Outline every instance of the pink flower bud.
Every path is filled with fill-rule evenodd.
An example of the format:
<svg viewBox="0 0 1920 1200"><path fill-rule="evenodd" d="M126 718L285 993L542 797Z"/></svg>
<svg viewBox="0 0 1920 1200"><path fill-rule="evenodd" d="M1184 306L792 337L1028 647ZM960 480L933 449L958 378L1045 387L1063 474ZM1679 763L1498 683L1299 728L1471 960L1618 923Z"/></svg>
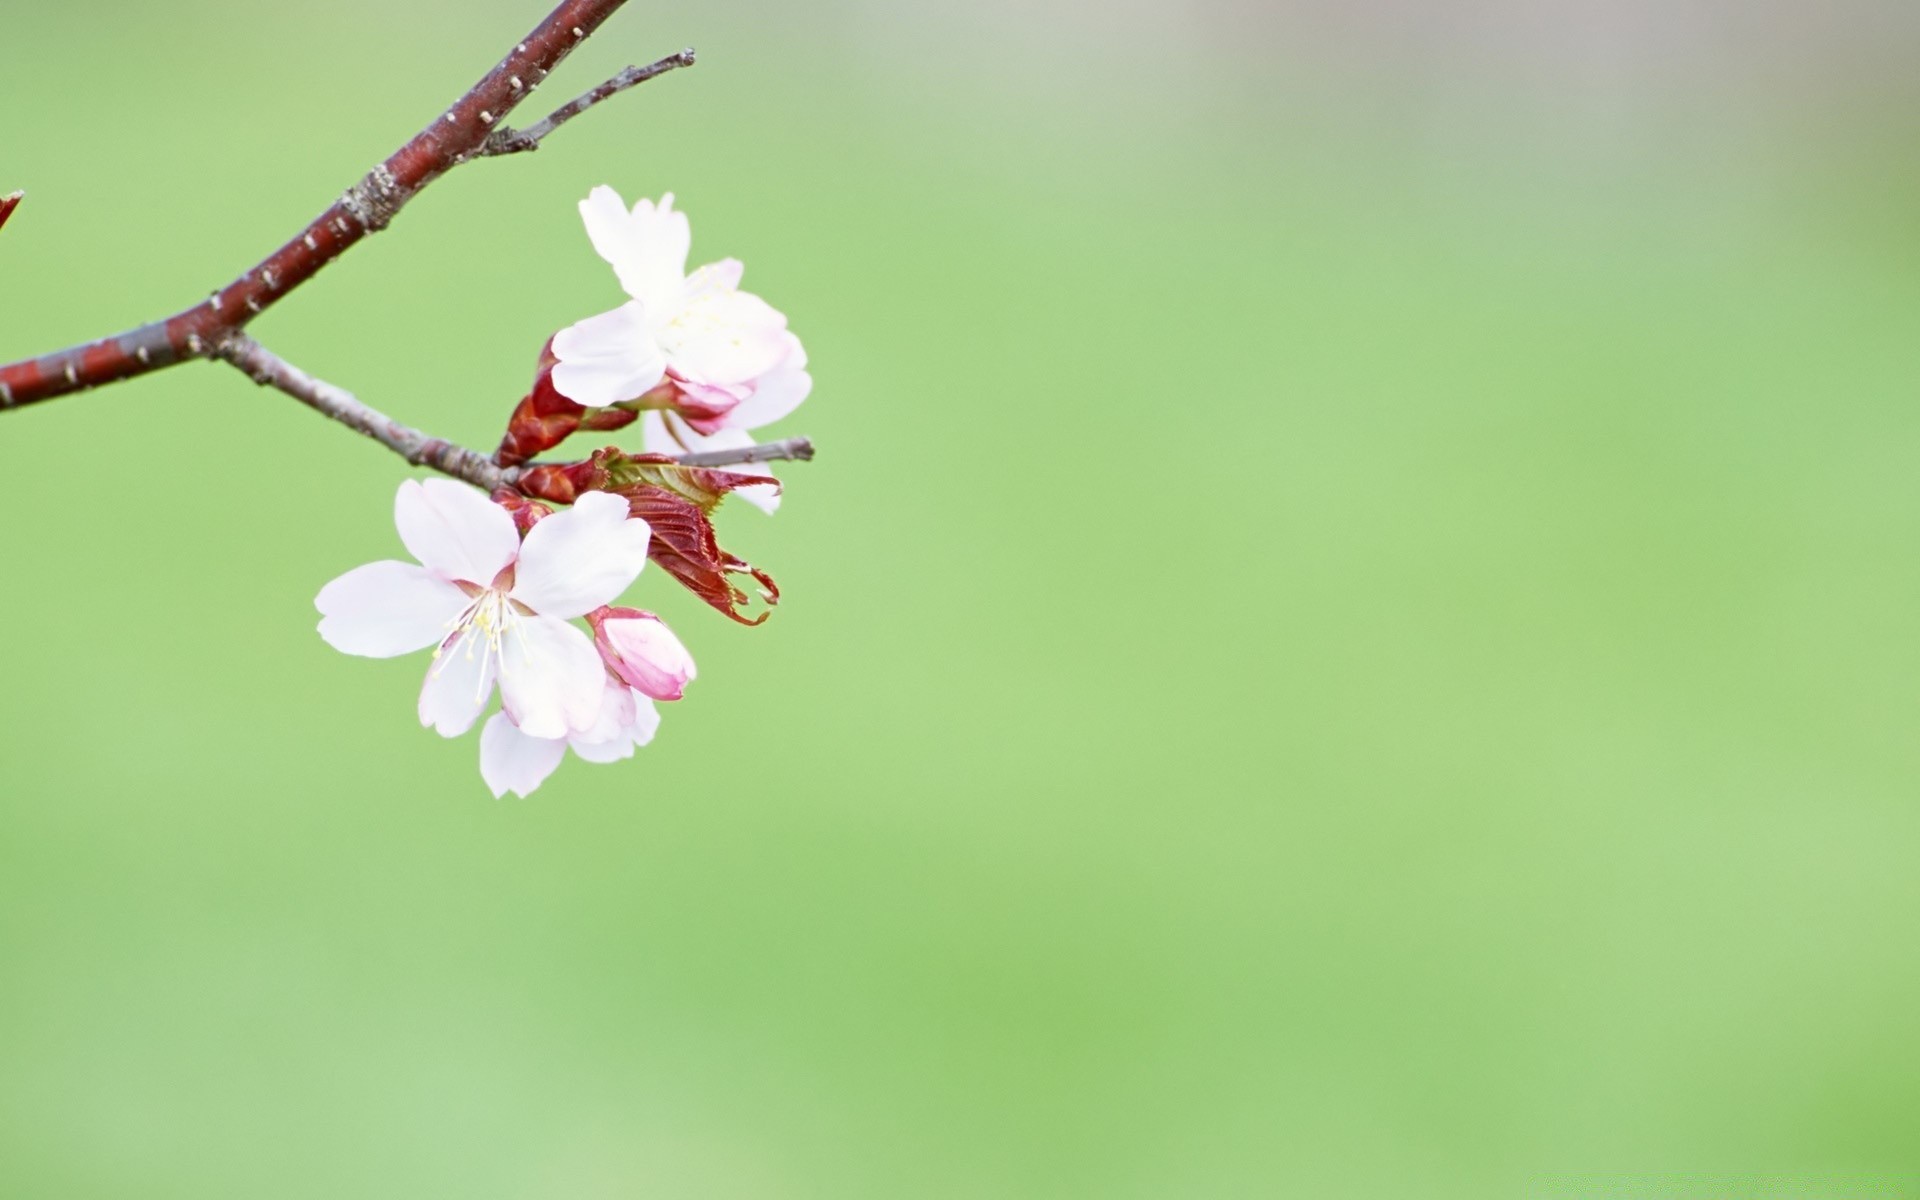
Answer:
<svg viewBox="0 0 1920 1200"><path fill-rule="evenodd" d="M683 644L658 617L648 612L627 608L603 608L587 615L595 635L595 644L609 670L623 682L654 700L671 701L682 698L685 684L696 676L695 664Z"/></svg>

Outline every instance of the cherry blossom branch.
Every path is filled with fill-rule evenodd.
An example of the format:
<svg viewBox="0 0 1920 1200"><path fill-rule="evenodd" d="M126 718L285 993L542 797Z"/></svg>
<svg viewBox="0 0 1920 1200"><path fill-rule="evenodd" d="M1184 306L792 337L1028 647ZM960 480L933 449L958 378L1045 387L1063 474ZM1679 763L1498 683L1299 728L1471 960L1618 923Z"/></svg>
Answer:
<svg viewBox="0 0 1920 1200"><path fill-rule="evenodd" d="M561 125L606 99L676 68L692 66L696 61L695 50L689 48L645 66L629 66L606 82L576 98L539 121L523 129L498 128L490 134L477 153L483 156L495 156L537 150L541 141Z"/></svg>
<svg viewBox="0 0 1920 1200"><path fill-rule="evenodd" d="M24 197L24 192L16 191L5 195L0 195L0 228L4 226Z"/></svg>
<svg viewBox="0 0 1920 1200"><path fill-rule="evenodd" d="M525 468L497 466L486 454L426 434L372 408L345 389L315 377L272 352L244 332L233 331L212 348L211 355L236 367L262 386L273 387L401 455L407 462L458 478L490 492L516 487ZM675 461L688 466L728 466L786 460L810 461L815 453L810 439L797 437L735 450L711 451L673 456Z"/></svg>
<svg viewBox="0 0 1920 1200"><path fill-rule="evenodd" d="M292 239L204 302L119 335L0 366L0 410L15 408L154 371L184 361L212 356L215 348L366 236L384 229L420 190L455 166L479 157L500 122L625 0L561 0L557 7L497 65L424 130L371 171ZM556 125L575 114L569 104L547 120Z"/></svg>
<svg viewBox="0 0 1920 1200"><path fill-rule="evenodd" d="M236 367L261 385L273 387L390 449L414 465L427 467L470 483L489 492L513 486L521 471L499 467L485 454L428 435L374 409L343 388L314 377L270 351L244 332L232 331L212 348L211 355Z"/></svg>
<svg viewBox="0 0 1920 1200"><path fill-rule="evenodd" d="M743 449L706 451L669 456L682 465L705 467L732 467L740 465L781 461L811 461L814 457L815 449L810 439L803 436L754 445Z"/></svg>

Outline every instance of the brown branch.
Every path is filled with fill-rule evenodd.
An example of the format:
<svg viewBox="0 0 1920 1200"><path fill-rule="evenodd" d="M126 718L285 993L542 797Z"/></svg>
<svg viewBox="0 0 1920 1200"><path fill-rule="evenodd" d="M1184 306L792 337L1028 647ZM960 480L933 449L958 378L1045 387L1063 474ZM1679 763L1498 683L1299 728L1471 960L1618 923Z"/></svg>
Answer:
<svg viewBox="0 0 1920 1200"><path fill-rule="evenodd" d="M372 408L346 390L311 375L277 355L243 332L232 331L210 350L211 356L234 365L257 383L286 393L318 412L357 431L402 456L407 461L465 481L490 493L503 488L515 488L525 468L497 466L486 454L425 434ZM810 460L815 452L810 439L800 437L729 451L713 451L672 456L676 462L692 466L726 466L782 460Z"/></svg>
<svg viewBox="0 0 1920 1200"><path fill-rule="evenodd" d="M24 197L24 192L16 191L5 195L0 195L0 228L4 226Z"/></svg>
<svg viewBox="0 0 1920 1200"><path fill-rule="evenodd" d="M423 466L466 481L489 492L514 485L520 470L498 467L485 454L430 436L375 410L344 389L314 377L268 350L244 332L232 331L211 349L212 356L232 364L263 386L274 387L328 417L352 428L405 458L411 464Z"/></svg>
<svg viewBox="0 0 1920 1200"><path fill-rule="evenodd" d="M771 443L763 443L742 449L705 451L671 456L681 465L707 467L726 467L783 460L798 461L812 461L815 452L811 439L804 437L794 437Z"/></svg>
<svg viewBox="0 0 1920 1200"><path fill-rule="evenodd" d="M689 48L645 66L630 66L604 83L576 98L539 121L521 130L502 127L491 133L477 153L484 156L495 156L537 150L541 141L561 125L606 99L676 68L695 65L695 50Z"/></svg>
<svg viewBox="0 0 1920 1200"><path fill-rule="evenodd" d="M596 30L625 0L564 0L493 69L423 131L379 165L286 244L204 302L122 334L0 367L0 411L151 372L184 360L212 355L214 348L370 233L384 229L412 196L449 169L477 157L498 125L576 46Z"/></svg>

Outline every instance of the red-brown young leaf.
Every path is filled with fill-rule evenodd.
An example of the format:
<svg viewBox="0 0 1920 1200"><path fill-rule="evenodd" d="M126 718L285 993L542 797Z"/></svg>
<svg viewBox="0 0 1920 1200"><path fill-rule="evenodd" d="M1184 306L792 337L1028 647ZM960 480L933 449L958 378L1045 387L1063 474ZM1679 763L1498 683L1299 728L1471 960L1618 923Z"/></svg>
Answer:
<svg viewBox="0 0 1920 1200"><path fill-rule="evenodd" d="M770 477L684 466L662 456L633 456L608 446L581 463L542 465L527 469L517 481L522 492L555 503L571 504L585 491L600 490L623 496L633 515L649 521L652 532L648 556L711 606L742 624L758 625L769 615L765 611L750 620L739 611L753 601L749 593L735 584L731 576L750 575L759 585L760 596L769 607L778 603L780 591L770 576L720 547L709 514L726 493L739 487L778 482Z"/></svg>
<svg viewBox="0 0 1920 1200"><path fill-rule="evenodd" d="M623 455L623 462L612 470L615 478L623 482L642 483L669 490L694 502L710 513L729 492L742 487L765 484L779 487L779 480L772 476L681 464L668 456L655 454Z"/></svg>
<svg viewBox="0 0 1920 1200"><path fill-rule="evenodd" d="M24 192L17 191L0 197L0 227L4 227L10 217L23 199Z"/></svg>
<svg viewBox="0 0 1920 1200"><path fill-rule="evenodd" d="M703 600L733 620L748 625L759 625L771 614L765 611L750 619L739 611L751 603L751 596L732 582L731 575L748 574L760 584L760 596L769 607L777 604L780 592L770 576L719 547L708 515L695 502L658 486L638 484L619 490L628 499L631 513L648 521L652 531L648 556Z"/></svg>

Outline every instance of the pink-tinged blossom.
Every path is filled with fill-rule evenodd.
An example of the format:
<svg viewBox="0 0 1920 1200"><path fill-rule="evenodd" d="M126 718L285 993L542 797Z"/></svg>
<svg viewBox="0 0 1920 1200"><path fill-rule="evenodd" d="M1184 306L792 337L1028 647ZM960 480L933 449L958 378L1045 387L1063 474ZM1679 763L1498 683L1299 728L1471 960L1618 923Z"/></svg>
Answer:
<svg viewBox="0 0 1920 1200"><path fill-rule="evenodd" d="M522 539L507 511L472 489L445 479L403 482L396 500L395 519L402 542L420 563L376 561L333 580L317 596L321 637L341 652L383 659L438 646L418 702L420 721L451 738L472 728L497 683L503 706L520 729L532 736L558 738L593 728L602 716L605 669L591 639L569 621L605 606L625 591L646 563L650 531L646 521L631 518L626 500L606 493L587 493L570 508L541 520Z"/></svg>
<svg viewBox="0 0 1920 1200"><path fill-rule="evenodd" d="M523 730L507 712L496 713L483 728L480 739L481 777L497 799L511 791L522 798L531 794L557 769L569 748L585 762L608 763L630 758L636 748L650 743L661 720L652 700L609 675L603 675L601 702L595 721L587 729L559 738L534 737Z"/></svg>
<svg viewBox="0 0 1920 1200"><path fill-rule="evenodd" d="M655 614L630 608L607 608L588 615L588 620L594 631L595 643L609 672L630 687L657 701L677 701L683 697L685 685L697 675L692 657L678 637Z"/></svg>
<svg viewBox="0 0 1920 1200"><path fill-rule="evenodd" d="M740 449L756 443L752 431L787 416L805 400L812 387L805 351L782 315L757 296L739 289L743 265L732 258L685 273L692 235L686 215L674 210L671 193L656 204L644 198L629 210L613 188L597 187L579 207L593 247L613 268L631 302L561 330L553 340L552 385L562 396L590 408L638 404L648 409L645 428L646 450L653 453ZM778 489L763 484L739 494L770 513L778 504Z"/></svg>

